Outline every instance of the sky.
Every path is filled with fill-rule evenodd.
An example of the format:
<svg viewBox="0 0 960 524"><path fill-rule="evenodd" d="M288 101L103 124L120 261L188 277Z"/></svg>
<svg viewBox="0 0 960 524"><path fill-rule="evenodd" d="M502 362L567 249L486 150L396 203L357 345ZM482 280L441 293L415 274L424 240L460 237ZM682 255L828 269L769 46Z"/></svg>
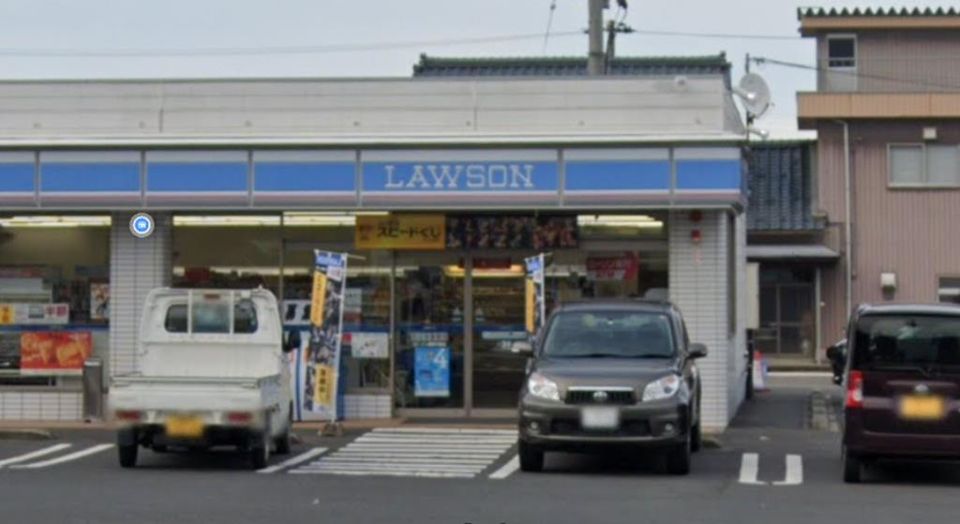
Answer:
<svg viewBox="0 0 960 524"><path fill-rule="evenodd" d="M555 0L550 39L544 40L552 0L134 0L3 0L0 4L0 79L262 77L334 77L409 76L421 53L437 56L586 56L587 0ZM724 52L733 65L734 82L743 74L746 54L814 65L813 40L799 37L795 2L786 0L630 0L625 22L635 30L723 34L722 38L634 34L618 36L617 56L703 55ZM773 96L773 106L756 125L776 138L796 137L795 92L814 89L815 72L773 65L750 67L768 80ZM872 6L839 1L820 0L816 6ZM727 35L777 35L785 39L749 39ZM938 6L915 0L901 0L896 6ZM486 37L521 36L526 37L490 41ZM606 17L614 17L616 2L612 1Z"/></svg>

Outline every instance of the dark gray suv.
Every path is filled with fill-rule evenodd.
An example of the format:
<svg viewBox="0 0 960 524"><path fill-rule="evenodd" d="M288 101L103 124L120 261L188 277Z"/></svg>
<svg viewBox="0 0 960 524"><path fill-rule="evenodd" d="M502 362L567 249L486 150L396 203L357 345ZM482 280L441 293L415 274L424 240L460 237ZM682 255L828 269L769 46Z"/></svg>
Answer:
<svg viewBox="0 0 960 524"><path fill-rule="evenodd" d="M668 472L681 475L690 472L691 452L699 449L701 440L700 422L701 384L695 360L706 355L706 346L689 342L686 328L679 310L668 302L638 301L592 301L562 305L552 313L534 346L519 404L519 456L522 471L540 471L543 467L545 451L555 450L587 451L601 447L620 445L661 449L665 453Z"/></svg>

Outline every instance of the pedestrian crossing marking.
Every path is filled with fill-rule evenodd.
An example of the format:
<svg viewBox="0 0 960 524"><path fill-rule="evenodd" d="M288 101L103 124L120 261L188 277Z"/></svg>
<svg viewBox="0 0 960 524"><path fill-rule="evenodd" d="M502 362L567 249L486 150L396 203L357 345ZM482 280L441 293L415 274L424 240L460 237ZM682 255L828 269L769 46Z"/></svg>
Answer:
<svg viewBox="0 0 960 524"><path fill-rule="evenodd" d="M305 462L326 452L328 448L316 447L282 462L259 470L256 472L262 474L270 474Z"/></svg>
<svg viewBox="0 0 960 524"><path fill-rule="evenodd" d="M514 446L517 436L516 430L508 430L445 428L417 428L377 428L362 435L342 448L308 463L290 470L291 474L313 474L442 478L473 478L481 474Z"/></svg>
<svg viewBox="0 0 960 524"><path fill-rule="evenodd" d="M784 480L771 482L763 481L758 480L759 471L760 467L759 454L755 453L742 453L741 465L739 473L739 484L762 486L795 486L803 484L803 469L802 456L795 454L787 454L785 458L786 467Z"/></svg>
<svg viewBox="0 0 960 524"><path fill-rule="evenodd" d="M28 464L16 464L9 467L12 469L35 469L44 468L76 460L101 452L114 447L114 444L99 444L88 448L65 455L47 460Z"/></svg>

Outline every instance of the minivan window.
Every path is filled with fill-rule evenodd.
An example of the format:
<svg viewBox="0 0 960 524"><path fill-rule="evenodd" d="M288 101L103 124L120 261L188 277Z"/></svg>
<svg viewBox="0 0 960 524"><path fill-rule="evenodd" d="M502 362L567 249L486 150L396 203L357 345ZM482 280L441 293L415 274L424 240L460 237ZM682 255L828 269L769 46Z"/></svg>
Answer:
<svg viewBox="0 0 960 524"><path fill-rule="evenodd" d="M862 317L857 323L854 345L853 368L867 370L874 369L878 370L903 367L926 369L944 367L960 366L960 316L912 315L875 315Z"/></svg>
<svg viewBox="0 0 960 524"><path fill-rule="evenodd" d="M229 305L225 302L198 302L193 303L192 320L192 333L216 333L225 334L230 333ZM251 300L245 299L236 302L234 306L233 333L238 334L251 334L257 332L258 324L255 306ZM187 304L173 304L168 308L165 320L165 328L168 333L188 333L187 309Z"/></svg>
<svg viewBox="0 0 960 524"><path fill-rule="evenodd" d="M669 316L658 313L626 311L595 311L591 312L562 312L556 315L550 324L542 353L547 357L564 358L610 357L617 358L667 358L674 355L674 345Z"/></svg>

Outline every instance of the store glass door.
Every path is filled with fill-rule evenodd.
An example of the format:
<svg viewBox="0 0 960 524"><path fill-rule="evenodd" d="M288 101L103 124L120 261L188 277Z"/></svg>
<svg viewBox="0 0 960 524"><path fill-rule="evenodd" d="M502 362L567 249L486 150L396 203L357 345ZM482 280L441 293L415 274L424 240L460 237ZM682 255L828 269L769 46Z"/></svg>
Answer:
<svg viewBox="0 0 960 524"><path fill-rule="evenodd" d="M394 402L399 409L432 408L465 409L464 381L465 364L464 295L466 272L455 257L436 254L398 255L395 276L395 313L396 317L395 344Z"/></svg>
<svg viewBox="0 0 960 524"><path fill-rule="evenodd" d="M524 271L521 257L514 257L514 261L474 258L471 284L473 303L473 355L472 407L479 409L515 409L524 378L526 361L530 355L514 351L514 343L529 340L525 328Z"/></svg>

